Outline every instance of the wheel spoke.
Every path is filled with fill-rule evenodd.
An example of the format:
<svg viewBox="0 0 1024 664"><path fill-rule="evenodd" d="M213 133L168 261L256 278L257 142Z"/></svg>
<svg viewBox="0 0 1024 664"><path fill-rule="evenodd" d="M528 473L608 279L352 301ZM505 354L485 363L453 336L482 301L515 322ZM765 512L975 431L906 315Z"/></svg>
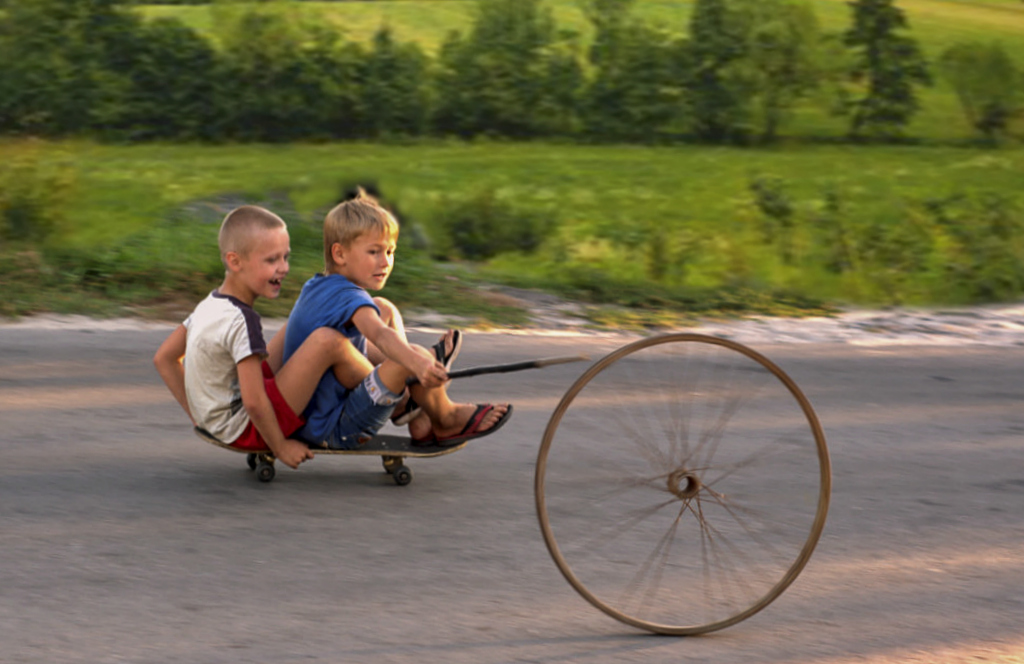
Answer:
<svg viewBox="0 0 1024 664"><path fill-rule="evenodd" d="M537 505L545 542L566 579L594 606L625 623L660 633L696 634L726 627L764 608L790 584L806 563L823 529L831 486L824 435L804 395L776 365L738 343L698 335L680 334L644 339L616 351L591 367L570 389L553 414L541 444L536 477Z"/></svg>

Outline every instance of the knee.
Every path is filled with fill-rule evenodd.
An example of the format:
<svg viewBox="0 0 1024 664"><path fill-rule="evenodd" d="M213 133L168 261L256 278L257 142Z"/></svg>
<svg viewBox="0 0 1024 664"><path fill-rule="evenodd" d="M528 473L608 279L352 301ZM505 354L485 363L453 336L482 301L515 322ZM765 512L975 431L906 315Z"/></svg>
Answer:
<svg viewBox="0 0 1024 664"><path fill-rule="evenodd" d="M321 327L313 331L305 341L326 350L338 350L345 352L352 347L351 341L334 328L326 327Z"/></svg>
<svg viewBox="0 0 1024 664"><path fill-rule="evenodd" d="M434 352L420 345L416 344L410 344L410 347L415 351L421 355L425 356L433 360L436 359Z"/></svg>
<svg viewBox="0 0 1024 664"><path fill-rule="evenodd" d="M329 343L336 342L340 340L348 341L342 334L335 329L330 327L321 327L316 329L309 335L308 340L318 343Z"/></svg>
<svg viewBox="0 0 1024 664"><path fill-rule="evenodd" d="M389 326L393 321L401 320L401 315L397 307L389 300L383 297L374 297L373 300L380 310L380 316Z"/></svg>

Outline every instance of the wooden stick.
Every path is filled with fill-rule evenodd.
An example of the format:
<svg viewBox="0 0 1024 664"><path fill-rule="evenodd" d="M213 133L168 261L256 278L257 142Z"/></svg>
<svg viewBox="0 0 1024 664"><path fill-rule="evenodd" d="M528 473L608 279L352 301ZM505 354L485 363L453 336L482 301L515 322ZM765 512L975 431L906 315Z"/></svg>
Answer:
<svg viewBox="0 0 1024 664"><path fill-rule="evenodd" d="M550 366L560 364L582 361L589 361L589 355L581 355L547 358L504 364L481 366L448 372L449 379L470 377L488 374L513 372ZM410 385L419 383L415 377L406 382Z"/></svg>
<svg viewBox="0 0 1024 664"><path fill-rule="evenodd" d="M560 364L590 360L589 356L583 355L547 358L506 364L475 367L453 371L448 374L450 379L476 376L485 374L514 372L523 370L539 368Z"/></svg>

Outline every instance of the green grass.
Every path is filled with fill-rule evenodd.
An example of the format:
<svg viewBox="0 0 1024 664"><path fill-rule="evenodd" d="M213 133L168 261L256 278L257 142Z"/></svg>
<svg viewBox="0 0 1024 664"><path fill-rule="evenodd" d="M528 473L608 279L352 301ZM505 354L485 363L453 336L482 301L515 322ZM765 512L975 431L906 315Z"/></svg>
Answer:
<svg viewBox="0 0 1024 664"><path fill-rule="evenodd" d="M772 149L556 145L544 143L442 142L400 147L366 143L266 146L145 145L123 146L73 142L50 145L48 154L74 162L79 174L78 220L63 240L77 246L109 242L143 228L176 205L228 192L288 191L299 213L308 214L332 202L343 184L373 181L413 219L429 226L441 198L490 188L514 199L554 205L568 223L599 229L611 225L694 225L708 229L728 226L748 200L747 183L753 175L771 175L785 180L796 199L813 199L829 186L848 190L850 198L868 210L889 207L895 199L982 188L1016 192L1024 165L1024 150L1010 148L991 151L951 147L880 146L783 146ZM14 144L0 144L0 156Z"/></svg>
<svg viewBox="0 0 1024 664"><path fill-rule="evenodd" d="M897 222L922 216L923 201L960 194L998 193L1020 203L1019 183L1024 167L1024 148L985 149L946 147L821 145L783 146L772 149L558 145L541 143L440 142L401 147L361 143L277 146L115 145L71 142L35 145L42 158L73 163L77 176L73 210L42 252L71 262L5 270L8 290L18 273L35 274L65 296L69 283L85 284L86 292L157 312L168 302L175 304L215 285L219 269L214 246L219 211L196 216L196 201L287 198L289 210L278 208L292 224L294 260L290 289L280 303L269 303L271 313L285 314L299 284L322 265L317 225L324 209L336 201L343 185L374 182L399 210L408 230L418 225L432 241L434 255L456 255L444 230L446 206L487 190L523 209L547 211L558 232L533 255L505 254L480 265L432 263L424 253L401 247L395 276L387 292L407 306L421 306L511 323L522 320L522 312L481 294L476 286L487 281L547 289L600 303L630 304L645 310L720 312L817 310L824 303L888 304L896 300L919 304L946 302L935 284L905 284L895 296L876 284L824 273L814 265L784 265L772 245L757 236L762 222L748 185L755 176L778 180L805 225L820 211L826 192L839 192L850 223ZM7 313L77 306L74 297L44 302L25 291L22 279L22 306L6 301ZM652 276L651 255L658 232L677 253L662 277ZM0 159L7 160L25 144L0 142ZM189 203L193 214L173 214ZM616 316L596 311L608 321Z"/></svg>

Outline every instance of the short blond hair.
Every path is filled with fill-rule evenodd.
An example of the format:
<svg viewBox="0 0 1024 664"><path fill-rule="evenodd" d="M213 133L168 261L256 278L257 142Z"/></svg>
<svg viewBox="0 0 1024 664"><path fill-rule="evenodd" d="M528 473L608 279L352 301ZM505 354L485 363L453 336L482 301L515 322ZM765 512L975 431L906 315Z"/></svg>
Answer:
<svg viewBox="0 0 1024 664"><path fill-rule="evenodd" d="M260 232L287 227L285 222L279 216L264 208L253 205L243 205L229 212L223 221L219 231L218 242L222 262L228 252L234 252L244 257L251 251Z"/></svg>
<svg viewBox="0 0 1024 664"><path fill-rule="evenodd" d="M362 188L358 188L356 196L335 206L325 217L323 228L323 237L325 264L325 273L329 273L334 265L332 254L332 246L337 243L347 248L359 237L365 233L374 233L390 241L397 241L399 226L397 219L374 198L368 195Z"/></svg>

